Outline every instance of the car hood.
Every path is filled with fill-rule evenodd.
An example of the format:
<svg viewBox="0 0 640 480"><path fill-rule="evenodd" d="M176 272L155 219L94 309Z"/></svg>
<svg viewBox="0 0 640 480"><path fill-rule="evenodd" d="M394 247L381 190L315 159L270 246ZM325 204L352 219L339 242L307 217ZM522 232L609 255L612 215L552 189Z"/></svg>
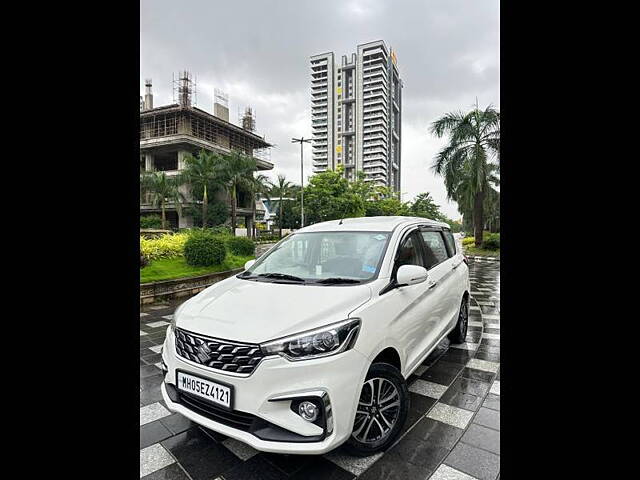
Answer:
<svg viewBox="0 0 640 480"><path fill-rule="evenodd" d="M259 343L330 324L347 318L349 313L371 298L371 289L368 285L326 286L288 284L250 281L231 277L213 285L187 301L176 310L175 318L177 327L211 337L250 343Z"/></svg>

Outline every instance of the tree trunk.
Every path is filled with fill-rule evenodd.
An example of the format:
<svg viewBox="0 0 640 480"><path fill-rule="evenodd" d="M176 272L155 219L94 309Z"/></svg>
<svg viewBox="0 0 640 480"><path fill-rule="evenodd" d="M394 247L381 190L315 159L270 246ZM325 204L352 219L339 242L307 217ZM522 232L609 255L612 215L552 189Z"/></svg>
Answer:
<svg viewBox="0 0 640 480"><path fill-rule="evenodd" d="M162 229L165 230L166 230L166 221L165 206L163 201L161 204L161 221Z"/></svg>
<svg viewBox="0 0 640 480"><path fill-rule="evenodd" d="M279 238L282 239L282 232L283 212L283 198L281 195L280 199L279 210Z"/></svg>
<svg viewBox="0 0 640 480"><path fill-rule="evenodd" d="M483 241L483 229L484 225L483 216L483 210L484 192L476 192L474 199L474 203L473 220L474 228L475 244L476 248L481 248Z"/></svg>
<svg viewBox="0 0 640 480"><path fill-rule="evenodd" d="M256 237L256 196L252 194L252 200L253 198L252 205L252 229L251 236L255 241Z"/></svg>
<svg viewBox="0 0 640 480"><path fill-rule="evenodd" d="M204 187L203 201L202 216L202 229L206 228L207 220L208 197L207 192L207 186L205 182Z"/></svg>
<svg viewBox="0 0 640 480"><path fill-rule="evenodd" d="M236 190L235 185L233 185L231 191L231 200L230 198L231 203L232 217L232 235L235 236L236 234Z"/></svg>

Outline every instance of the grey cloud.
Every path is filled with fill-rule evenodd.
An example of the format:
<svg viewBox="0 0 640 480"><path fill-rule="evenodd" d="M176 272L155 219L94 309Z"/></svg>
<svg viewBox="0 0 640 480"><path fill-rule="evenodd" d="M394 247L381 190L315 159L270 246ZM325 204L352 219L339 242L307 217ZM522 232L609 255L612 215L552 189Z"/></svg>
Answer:
<svg viewBox="0 0 640 480"><path fill-rule="evenodd" d="M140 34L140 87L142 92L144 78L153 77L156 106L172 101L171 73L186 68L198 76L198 106L212 111L213 86L229 91L231 120L236 121L238 109L251 104L256 110L258 131L276 146L270 155L276 166L270 177L282 172L292 181L300 182L299 146L289 143L292 136L310 136L309 55L333 50L337 57L355 51L357 44L381 38L397 51L399 69L404 82L403 101L402 187L404 201L423 191L429 191L450 217L459 218L456 205L448 202L442 181L430 172L430 163L443 142L428 135L428 124L446 111L469 108L477 97L482 107L491 102L499 108L500 99L499 84L499 1L460 0L402 1L326 0L321 2L293 0L195 1L142 0ZM311 174L311 150L305 146L305 177Z"/></svg>

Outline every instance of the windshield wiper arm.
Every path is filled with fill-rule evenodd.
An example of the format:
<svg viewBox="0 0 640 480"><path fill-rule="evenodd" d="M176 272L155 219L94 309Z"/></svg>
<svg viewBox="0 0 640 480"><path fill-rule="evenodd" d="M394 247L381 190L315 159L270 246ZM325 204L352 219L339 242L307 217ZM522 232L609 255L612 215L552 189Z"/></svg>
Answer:
<svg viewBox="0 0 640 480"><path fill-rule="evenodd" d="M295 276L287 274L279 273L266 273L257 275L258 277L267 278L273 278L287 280L302 282L306 281L302 278Z"/></svg>
<svg viewBox="0 0 640 480"><path fill-rule="evenodd" d="M361 281L356 279L345 278L339 277L331 277L329 278L328 278L316 281L316 283L323 284L341 284L339 283L357 284L361 283Z"/></svg>

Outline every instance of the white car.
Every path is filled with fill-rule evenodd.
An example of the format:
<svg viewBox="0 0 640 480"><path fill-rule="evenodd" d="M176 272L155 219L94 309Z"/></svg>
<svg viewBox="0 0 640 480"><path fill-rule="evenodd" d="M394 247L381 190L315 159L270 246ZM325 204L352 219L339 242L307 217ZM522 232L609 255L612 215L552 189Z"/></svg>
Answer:
<svg viewBox="0 0 640 480"><path fill-rule="evenodd" d="M369 217L325 222L303 228L279 242L256 261L247 262L245 271L213 285L177 307L162 349L162 367L165 375L161 390L168 408L207 428L243 442L261 451L296 454L322 454L344 443L352 453L366 455L379 451L394 441L405 422L410 402L406 380L446 335L454 343L465 342L470 288L466 258L458 251L448 225L426 219L406 217Z"/></svg>

